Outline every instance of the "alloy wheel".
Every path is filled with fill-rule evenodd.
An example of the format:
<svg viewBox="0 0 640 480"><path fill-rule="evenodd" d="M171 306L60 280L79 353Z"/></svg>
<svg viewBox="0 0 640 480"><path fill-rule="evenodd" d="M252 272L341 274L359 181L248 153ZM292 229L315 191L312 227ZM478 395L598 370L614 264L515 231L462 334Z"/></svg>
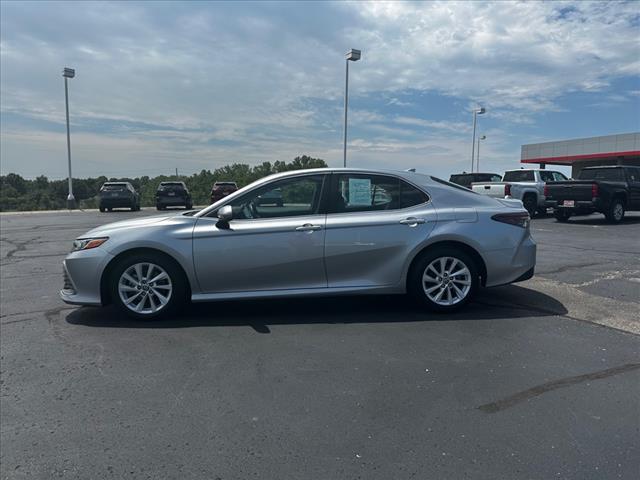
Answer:
<svg viewBox="0 0 640 480"><path fill-rule="evenodd" d="M447 306L454 305L465 299L471 290L472 282L471 274L470 270L464 262L457 258L451 257L440 257L432 261L424 271L422 278L422 284L424 292L431 301L440 306Z"/></svg>
<svg viewBox="0 0 640 480"><path fill-rule="evenodd" d="M126 268L119 278L118 285L118 292L123 304L130 310L138 314L153 314L164 308L170 301L173 289L171 278L163 268L156 264L148 262L137 263Z"/></svg>

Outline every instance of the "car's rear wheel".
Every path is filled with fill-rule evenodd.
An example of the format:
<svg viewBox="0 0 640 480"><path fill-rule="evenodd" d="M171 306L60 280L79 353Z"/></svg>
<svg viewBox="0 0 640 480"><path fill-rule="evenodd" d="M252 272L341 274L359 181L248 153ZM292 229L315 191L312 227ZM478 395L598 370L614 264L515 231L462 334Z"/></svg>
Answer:
<svg viewBox="0 0 640 480"><path fill-rule="evenodd" d="M623 220L625 213L624 203L621 199L613 199L605 215L608 221L612 223L619 223Z"/></svg>
<svg viewBox="0 0 640 480"><path fill-rule="evenodd" d="M410 271L408 281L408 291L417 301L431 310L441 312L451 312L463 307L473 296L478 289L479 281L479 274L477 265L472 257L460 249L449 247L429 251L417 259Z"/></svg>
<svg viewBox="0 0 640 480"><path fill-rule="evenodd" d="M110 280L111 297L115 304L126 314L137 319L151 319L166 315L176 310L186 299L186 292L184 275L174 261L162 255L151 253L144 253L129 256L124 258L114 267Z"/></svg>
<svg viewBox="0 0 640 480"><path fill-rule="evenodd" d="M104 208L106 207L100 206L99 207L99 211L103 213L104 213L106 209Z"/></svg>
<svg viewBox="0 0 640 480"><path fill-rule="evenodd" d="M537 209L537 198L534 196L536 195L528 194L526 195L525 195L522 201L523 201L524 208L527 210L531 218L532 218L536 215Z"/></svg>
<svg viewBox="0 0 640 480"><path fill-rule="evenodd" d="M571 212L565 210L561 210L559 209L554 211L554 215L557 221L560 222L566 222L570 219L571 215Z"/></svg>

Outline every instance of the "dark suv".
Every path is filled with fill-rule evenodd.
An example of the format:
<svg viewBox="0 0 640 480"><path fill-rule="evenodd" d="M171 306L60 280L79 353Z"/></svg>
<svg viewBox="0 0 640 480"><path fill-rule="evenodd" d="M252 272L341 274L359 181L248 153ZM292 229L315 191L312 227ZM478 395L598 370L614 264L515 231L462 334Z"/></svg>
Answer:
<svg viewBox="0 0 640 480"><path fill-rule="evenodd" d="M112 211L113 208L129 208L133 211L140 211L140 199L139 195L134 188L129 182L105 182L100 189L99 194L99 208L100 212L104 212L105 210Z"/></svg>
<svg viewBox="0 0 640 480"><path fill-rule="evenodd" d="M187 210L192 209L193 204L191 195L188 190L184 182L177 182L161 182L156 192L156 206L157 210L163 210L169 206L184 206Z"/></svg>
<svg viewBox="0 0 640 480"><path fill-rule="evenodd" d="M212 189L211 194L211 203L214 203L218 201L232 193L238 190L237 184L234 182L215 182Z"/></svg>

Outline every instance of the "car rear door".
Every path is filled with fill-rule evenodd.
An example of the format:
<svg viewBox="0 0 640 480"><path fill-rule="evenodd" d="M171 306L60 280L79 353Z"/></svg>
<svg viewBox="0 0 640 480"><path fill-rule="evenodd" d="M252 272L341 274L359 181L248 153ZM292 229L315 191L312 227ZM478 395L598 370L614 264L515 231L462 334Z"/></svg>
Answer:
<svg viewBox="0 0 640 480"><path fill-rule="evenodd" d="M199 218L193 233L193 251L194 265L199 284L203 293L241 292L267 290L325 288L327 281L324 265L324 244L326 215L323 203L323 189L327 175L323 174L303 175L272 182L265 186L252 190L228 203L233 208L234 217L229 223L229 228L220 228L217 218L207 217ZM283 203L262 205L259 200L261 195L267 194L279 188Z"/></svg>
<svg viewBox="0 0 640 480"><path fill-rule="evenodd" d="M333 173L329 191L329 209L326 222L325 247L325 263L329 288L388 286L400 283L407 256L427 238L433 228L436 215L427 195L416 187L397 177L384 175L353 173Z"/></svg>
<svg viewBox="0 0 640 480"><path fill-rule="evenodd" d="M640 167L625 167L626 174L629 187L629 198L630 200L627 209L632 210L640 210Z"/></svg>

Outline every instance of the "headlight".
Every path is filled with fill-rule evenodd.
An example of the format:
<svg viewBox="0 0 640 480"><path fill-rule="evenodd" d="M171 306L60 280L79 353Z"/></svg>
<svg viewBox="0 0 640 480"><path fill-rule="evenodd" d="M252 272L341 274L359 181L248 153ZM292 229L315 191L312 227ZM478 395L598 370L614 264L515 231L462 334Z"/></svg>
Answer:
<svg viewBox="0 0 640 480"><path fill-rule="evenodd" d="M108 237L100 237L98 238L86 238L76 239L73 243L73 247L72 251L85 250L95 248L101 245L108 240Z"/></svg>

